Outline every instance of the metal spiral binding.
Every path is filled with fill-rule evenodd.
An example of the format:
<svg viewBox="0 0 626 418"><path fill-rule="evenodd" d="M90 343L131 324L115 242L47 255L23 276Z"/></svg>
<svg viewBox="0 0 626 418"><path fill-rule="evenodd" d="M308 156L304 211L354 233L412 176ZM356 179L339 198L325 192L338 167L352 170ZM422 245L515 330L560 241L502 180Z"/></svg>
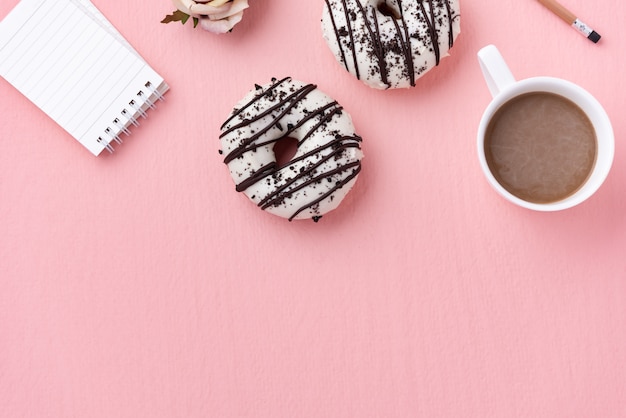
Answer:
<svg viewBox="0 0 626 418"><path fill-rule="evenodd" d="M120 129L121 132L128 136L130 135L130 131L126 128L125 124L121 123L120 119L119 118L115 118L113 121L113 123L116 127Z"/></svg>
<svg viewBox="0 0 626 418"><path fill-rule="evenodd" d="M130 136L131 132L128 128L130 124L136 127L140 126L138 116L147 120L147 115L144 105L151 109L156 109L154 101L158 100L163 101L163 96L154 86L150 81L145 83L146 92L142 89L136 94L137 98L131 99L128 104L132 110L125 108L121 110L120 114L123 119L117 117L112 120L112 124L117 130L107 127L104 131L110 139L108 141L102 137L98 137L97 142L103 145L109 153L113 153L115 149L110 143L114 141L118 144L123 144L122 140L117 132ZM153 101L152 97L156 98Z"/></svg>
<svg viewBox="0 0 626 418"><path fill-rule="evenodd" d="M145 111L141 108L141 104L140 106L134 99L130 101L129 104L139 115L141 117L145 119L147 118Z"/></svg>
<svg viewBox="0 0 626 418"><path fill-rule="evenodd" d="M108 152L112 154L114 152L114 148L110 145L110 143L104 140L103 139L102 137L98 137L97 142L103 145Z"/></svg>
<svg viewBox="0 0 626 418"><path fill-rule="evenodd" d="M119 136L117 134L113 133L110 127L106 127L105 131L111 138L114 141L118 144L122 144L123 142Z"/></svg>
<svg viewBox="0 0 626 418"><path fill-rule="evenodd" d="M150 92L152 97L152 95L155 95L158 101L164 101L164 97L163 96L154 86L149 80L146 84L145 82L145 86Z"/></svg>
<svg viewBox="0 0 626 418"><path fill-rule="evenodd" d="M123 109L121 113L127 120L129 123L136 127L140 126L140 125L136 118L132 116L133 115L129 113L127 109Z"/></svg>
<svg viewBox="0 0 626 418"><path fill-rule="evenodd" d="M137 94L137 96L141 98L147 106L151 109L156 109L156 105L151 101L150 96L148 96L142 91L144 90L140 90Z"/></svg>

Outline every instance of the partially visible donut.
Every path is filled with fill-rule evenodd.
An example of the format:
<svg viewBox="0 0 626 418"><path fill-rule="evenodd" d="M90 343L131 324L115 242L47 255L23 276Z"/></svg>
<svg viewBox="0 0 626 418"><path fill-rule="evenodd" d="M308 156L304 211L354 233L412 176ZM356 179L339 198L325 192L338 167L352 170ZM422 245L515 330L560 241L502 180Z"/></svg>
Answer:
<svg viewBox="0 0 626 418"><path fill-rule="evenodd" d="M325 40L338 61L352 74L369 86L378 89L415 87L415 81L440 62L448 53L460 31L460 9L459 0L325 0L322 19L322 29Z"/></svg>
<svg viewBox="0 0 626 418"><path fill-rule="evenodd" d="M221 153L239 192L243 192L249 199L266 211L290 220L310 218L317 222L321 217L338 206L354 184L361 169L361 137L356 134L349 114L335 101L312 85L288 78L274 79L264 86L257 85L237 104L221 128ZM292 138L298 141L296 153L290 161L283 166L278 166L273 148L276 143L283 138Z"/></svg>

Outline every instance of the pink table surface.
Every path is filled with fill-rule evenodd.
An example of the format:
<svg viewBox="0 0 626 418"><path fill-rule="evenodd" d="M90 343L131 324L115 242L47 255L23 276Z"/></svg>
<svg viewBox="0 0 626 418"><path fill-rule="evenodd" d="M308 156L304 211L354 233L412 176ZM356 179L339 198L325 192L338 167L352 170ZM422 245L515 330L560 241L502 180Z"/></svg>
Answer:
<svg viewBox="0 0 626 418"><path fill-rule="evenodd" d="M93 157L3 79L0 84L0 417L626 417L626 171L624 102L626 57L624 53L626 2L569 0L565 3L604 36L595 46L534 1L462 1L462 32L450 56L410 90L375 92L351 77L335 61L320 35L321 1L255 0L235 32L220 37L183 25L158 23L173 7L168 0L93 1L172 86L165 103L111 156ZM475 134L480 115L490 99L475 54L485 44L496 43L518 79L543 74L576 81L601 100L614 124L617 148L613 170L598 193L578 207L559 213L536 213L516 207L498 196L485 181L476 157ZM288 75L317 84L351 112L366 154L361 178L341 208L318 222L288 222L264 213L236 192L218 151L219 126L235 103L255 84ZM2 0L1 17L17 2Z"/></svg>

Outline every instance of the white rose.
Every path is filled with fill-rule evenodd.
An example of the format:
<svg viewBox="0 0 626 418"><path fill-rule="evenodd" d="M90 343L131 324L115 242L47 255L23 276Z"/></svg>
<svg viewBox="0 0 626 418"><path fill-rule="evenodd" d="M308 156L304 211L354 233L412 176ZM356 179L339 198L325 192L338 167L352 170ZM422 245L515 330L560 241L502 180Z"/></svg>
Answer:
<svg viewBox="0 0 626 418"><path fill-rule="evenodd" d="M219 34L229 32L238 23L242 20L243 16L244 10L249 7L248 0L200 0L196 1L190 0L172 0L175 6L183 12L195 18L199 19L199 23L202 28L208 31Z"/></svg>

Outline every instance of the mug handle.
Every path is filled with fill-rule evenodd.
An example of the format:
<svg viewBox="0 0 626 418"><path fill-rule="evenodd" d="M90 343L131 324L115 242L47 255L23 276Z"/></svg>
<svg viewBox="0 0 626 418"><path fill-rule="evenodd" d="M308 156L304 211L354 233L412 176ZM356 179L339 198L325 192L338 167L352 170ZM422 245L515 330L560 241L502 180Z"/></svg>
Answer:
<svg viewBox="0 0 626 418"><path fill-rule="evenodd" d="M497 48L493 45L489 45L482 48L477 54L481 69L486 82L492 96L496 97L502 90L516 81L509 68Z"/></svg>

